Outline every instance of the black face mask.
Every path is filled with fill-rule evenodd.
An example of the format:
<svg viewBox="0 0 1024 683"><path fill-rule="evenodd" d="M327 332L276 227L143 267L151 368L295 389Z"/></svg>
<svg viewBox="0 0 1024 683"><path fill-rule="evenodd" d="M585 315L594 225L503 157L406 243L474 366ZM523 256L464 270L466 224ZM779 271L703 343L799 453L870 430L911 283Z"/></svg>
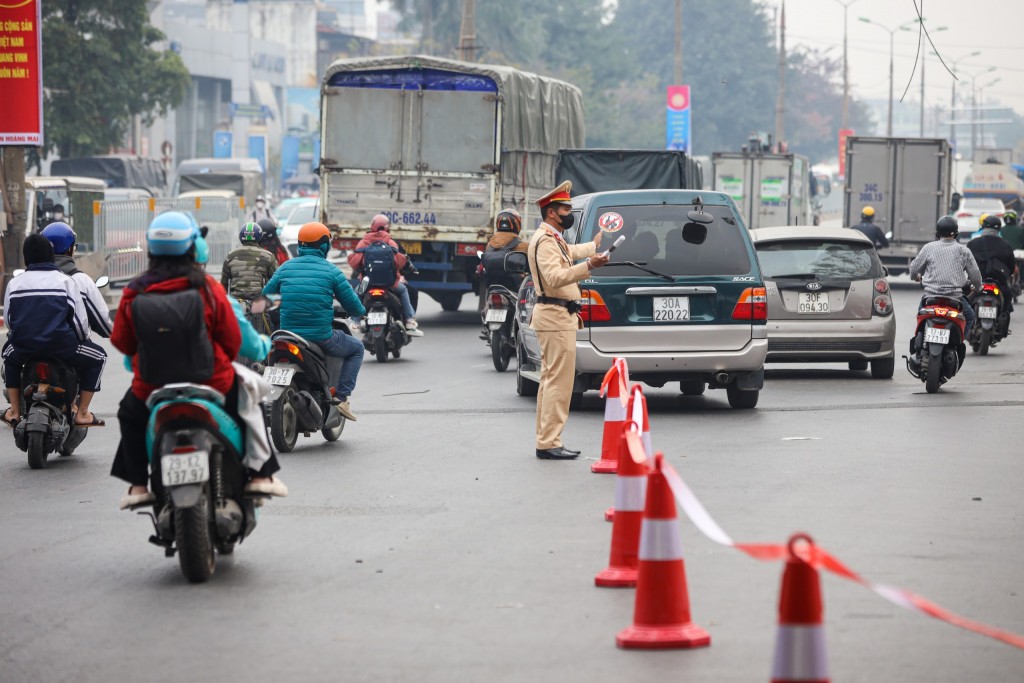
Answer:
<svg viewBox="0 0 1024 683"><path fill-rule="evenodd" d="M570 229L574 226L575 217L573 213L570 213L565 215L560 216L560 226L564 232L565 231Z"/></svg>

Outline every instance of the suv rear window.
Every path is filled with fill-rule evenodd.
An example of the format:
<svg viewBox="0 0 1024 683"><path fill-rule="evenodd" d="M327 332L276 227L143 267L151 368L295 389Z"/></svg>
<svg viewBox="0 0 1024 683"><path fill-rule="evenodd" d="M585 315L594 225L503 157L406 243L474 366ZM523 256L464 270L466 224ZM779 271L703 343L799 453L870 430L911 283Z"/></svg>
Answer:
<svg viewBox="0 0 1024 683"><path fill-rule="evenodd" d="M680 276L733 275L748 274L751 270L745 227L738 223L731 209L725 206L704 206L704 211L714 217L714 222L706 224L707 236L703 243L697 245L683 239L683 226L688 223L687 212L696 208L691 205L658 205L613 206L601 207L591 213L582 241L592 239L599 223L612 226L621 225L615 232L605 232L601 248L606 249L621 235L626 237L626 241L611 254L611 262L597 272L607 276L654 277L634 268L616 263L631 261L668 275Z"/></svg>
<svg viewBox="0 0 1024 683"><path fill-rule="evenodd" d="M756 247L763 277L769 279L813 275L820 279L841 280L856 280L882 278L882 266L872 245L868 244L838 240L807 240L787 240L757 243Z"/></svg>

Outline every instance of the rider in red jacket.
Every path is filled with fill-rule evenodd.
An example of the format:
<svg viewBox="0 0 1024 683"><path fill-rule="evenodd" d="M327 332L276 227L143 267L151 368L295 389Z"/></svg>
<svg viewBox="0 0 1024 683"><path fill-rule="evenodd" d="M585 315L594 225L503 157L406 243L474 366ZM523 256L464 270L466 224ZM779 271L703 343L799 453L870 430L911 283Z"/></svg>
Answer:
<svg viewBox="0 0 1024 683"><path fill-rule="evenodd" d="M360 241L352 252L348 255L347 260L353 271L353 276L358 277L363 265L363 254L359 250L378 242L384 242L395 250L394 256L396 279L391 287L401 300L403 311L403 321L409 336L423 336L415 319L415 310L412 306L408 288L401 274L409 263L408 257L402 252L398 243L393 240L390 234L390 220L384 214L378 214L372 219L370 230ZM358 324L358 320L352 320Z"/></svg>

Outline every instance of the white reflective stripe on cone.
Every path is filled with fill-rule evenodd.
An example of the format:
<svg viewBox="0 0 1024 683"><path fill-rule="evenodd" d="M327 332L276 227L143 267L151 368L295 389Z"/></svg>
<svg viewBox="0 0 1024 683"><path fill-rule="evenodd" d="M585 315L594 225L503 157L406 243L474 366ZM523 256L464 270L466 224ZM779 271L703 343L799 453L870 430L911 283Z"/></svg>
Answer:
<svg viewBox="0 0 1024 683"><path fill-rule="evenodd" d="M803 626L779 625L778 630L772 677L774 681L820 681L829 679L825 644L825 635L823 626Z"/></svg>
<svg viewBox="0 0 1024 683"><path fill-rule="evenodd" d="M650 432L649 431L641 433L641 439L647 458L654 458L654 453L652 449Z"/></svg>
<svg viewBox="0 0 1024 683"><path fill-rule="evenodd" d="M643 519L642 524L639 552L639 560L663 561L668 560L679 560L683 559L681 535L678 519L661 520L657 519Z"/></svg>
<svg viewBox="0 0 1024 683"><path fill-rule="evenodd" d="M644 510L647 476L618 476L616 480L615 500L614 507L615 511L630 512L640 512Z"/></svg>
<svg viewBox="0 0 1024 683"><path fill-rule="evenodd" d="M604 420L621 422L626 420L626 407L622 405L621 400L617 397L612 398L610 397L606 399Z"/></svg>

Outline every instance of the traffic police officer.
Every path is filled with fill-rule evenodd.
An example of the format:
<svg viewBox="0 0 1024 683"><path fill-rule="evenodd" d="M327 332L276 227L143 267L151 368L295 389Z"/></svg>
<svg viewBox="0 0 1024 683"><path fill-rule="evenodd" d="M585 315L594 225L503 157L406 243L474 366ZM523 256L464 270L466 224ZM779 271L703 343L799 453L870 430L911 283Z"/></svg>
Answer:
<svg viewBox="0 0 1024 683"><path fill-rule="evenodd" d="M574 217L570 210L571 181L566 181L537 201L543 221L531 240L528 255L531 271L535 276L536 301L530 326L536 331L541 351L541 379L537 396L536 453L537 458L561 460L578 458L580 451L565 448L561 441L561 433L568 416L570 400L575 376L576 330L582 328L582 320L579 315L581 292L577 283L587 278L591 270L608 263L608 255L596 253L601 241L602 232L598 231L593 241L571 246L564 241L563 232L573 226ZM575 265L577 259L587 259Z"/></svg>

